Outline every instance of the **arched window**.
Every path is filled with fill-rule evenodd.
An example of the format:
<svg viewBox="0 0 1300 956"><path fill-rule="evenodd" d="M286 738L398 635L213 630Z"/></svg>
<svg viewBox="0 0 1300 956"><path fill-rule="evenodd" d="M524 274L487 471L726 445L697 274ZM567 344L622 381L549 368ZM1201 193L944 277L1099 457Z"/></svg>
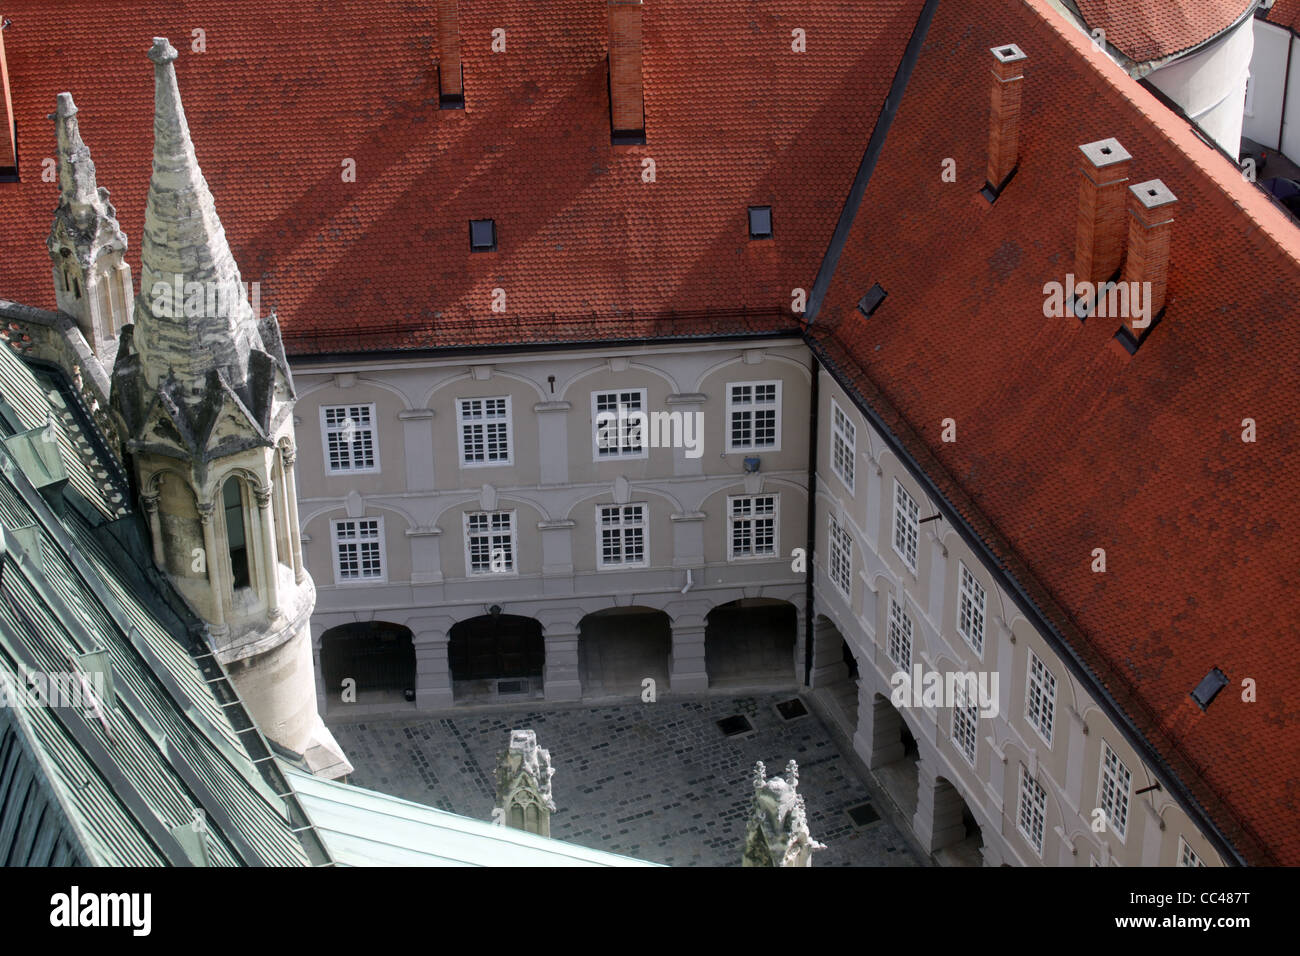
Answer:
<svg viewBox="0 0 1300 956"><path fill-rule="evenodd" d="M234 589L251 586L249 558L247 548L247 536L244 518L243 497L239 480L231 476L223 485L223 502L227 540Z"/></svg>

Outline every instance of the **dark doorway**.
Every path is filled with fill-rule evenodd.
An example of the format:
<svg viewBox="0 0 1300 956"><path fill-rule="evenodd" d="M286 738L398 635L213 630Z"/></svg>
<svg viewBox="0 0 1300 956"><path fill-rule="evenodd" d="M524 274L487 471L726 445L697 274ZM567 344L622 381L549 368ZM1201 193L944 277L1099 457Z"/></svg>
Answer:
<svg viewBox="0 0 1300 956"><path fill-rule="evenodd" d="M842 639L842 657L848 671L848 676L850 680L856 681L859 677L859 673L857 661L848 642Z"/></svg>
<svg viewBox="0 0 1300 956"><path fill-rule="evenodd" d="M710 687L737 687L759 685L793 685L797 683L794 656L796 641L797 616L794 606L788 602L770 599L742 599L714 608L706 618L706 664Z"/></svg>
<svg viewBox="0 0 1300 956"><path fill-rule="evenodd" d="M588 614L580 621L579 667L584 696L596 698L606 696L644 696L648 686L652 686L656 695L668 689L669 663L672 648L671 621L666 613L646 607L619 607ZM648 678L655 682L653 686L643 683Z"/></svg>
<svg viewBox="0 0 1300 956"><path fill-rule="evenodd" d="M405 626L381 621L370 621L342 625L326 631L321 639L321 662L327 700L331 706L349 699L343 695L350 689L356 692L354 703L390 703L413 699L416 674L416 663L411 630Z"/></svg>
<svg viewBox="0 0 1300 956"><path fill-rule="evenodd" d="M451 629L449 643L449 660L454 690L458 696L534 696L540 692L544 667L544 642L540 623L533 618L502 614L487 614L458 623Z"/></svg>

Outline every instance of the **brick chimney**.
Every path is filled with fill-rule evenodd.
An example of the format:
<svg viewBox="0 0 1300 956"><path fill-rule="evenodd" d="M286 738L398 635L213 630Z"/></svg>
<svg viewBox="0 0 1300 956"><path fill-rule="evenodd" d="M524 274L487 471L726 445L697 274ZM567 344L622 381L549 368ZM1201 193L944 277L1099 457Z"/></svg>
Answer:
<svg viewBox="0 0 1300 956"><path fill-rule="evenodd" d="M1129 187L1129 218L1128 244L1123 279L1129 283L1150 284L1149 310L1145 316L1125 318L1124 326L1135 345L1146 335L1165 306L1173 216L1171 211L1177 198L1161 180L1155 179ZM1145 302L1145 293L1140 284L1139 289Z"/></svg>
<svg viewBox="0 0 1300 956"><path fill-rule="evenodd" d="M645 125L644 120L642 62L642 0L609 0L609 74L612 130L614 142L644 142Z"/></svg>
<svg viewBox="0 0 1300 956"><path fill-rule="evenodd" d="M1116 277L1123 259L1127 219L1125 214L1128 178L1131 156L1115 138L1080 145L1080 187L1074 272L1076 281L1093 283L1093 287ZM1089 295L1079 297L1081 307L1089 308L1093 297Z"/></svg>
<svg viewBox="0 0 1300 956"><path fill-rule="evenodd" d="M0 123L4 124L0 131L0 172L12 170L16 174L17 161L16 156L16 130L4 45L4 16L0 13Z"/></svg>
<svg viewBox="0 0 1300 956"><path fill-rule="evenodd" d="M993 56L988 164L984 194L990 201L995 200L1007 183L1016 169L1018 157L1019 126L1023 77L1022 68L1026 55L1013 43L990 48Z"/></svg>
<svg viewBox="0 0 1300 956"><path fill-rule="evenodd" d="M444 108L464 107L458 9L458 0L437 0L439 59L440 105Z"/></svg>

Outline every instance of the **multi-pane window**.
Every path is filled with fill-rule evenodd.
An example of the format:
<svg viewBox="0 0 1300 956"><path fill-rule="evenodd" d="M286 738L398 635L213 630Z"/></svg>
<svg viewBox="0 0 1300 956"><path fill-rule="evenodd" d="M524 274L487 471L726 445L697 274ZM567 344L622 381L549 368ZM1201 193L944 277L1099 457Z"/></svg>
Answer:
<svg viewBox="0 0 1300 956"><path fill-rule="evenodd" d="M1178 866L1191 868L1196 867L1204 867L1205 865L1199 856L1190 846L1184 838L1180 836Z"/></svg>
<svg viewBox="0 0 1300 956"><path fill-rule="evenodd" d="M1051 746L1056 689L1056 680L1048 668L1031 649L1029 653L1028 680L1026 699L1026 718L1047 744Z"/></svg>
<svg viewBox="0 0 1300 956"><path fill-rule="evenodd" d="M895 496L893 542L894 550L902 557L909 568L915 571L917 567L917 552L919 537L919 506L902 485L895 480Z"/></svg>
<svg viewBox="0 0 1300 956"><path fill-rule="evenodd" d="M1019 831L1034 849L1041 855L1045 828L1046 790L1035 780L1030 777L1026 768L1021 764L1020 771L1020 787L1017 823Z"/></svg>
<svg viewBox="0 0 1300 956"><path fill-rule="evenodd" d="M903 670L910 670L913 638L913 626L910 618L902 607L891 595L889 605L889 619L887 652L890 659Z"/></svg>
<svg viewBox="0 0 1300 956"><path fill-rule="evenodd" d="M1105 815L1105 819L1110 829L1121 839L1125 837L1130 795L1131 773L1107 743L1103 739L1103 749L1099 787L1099 804Z"/></svg>
<svg viewBox="0 0 1300 956"><path fill-rule="evenodd" d="M645 504L627 504L623 505L602 505L597 508L599 562L600 568L644 567L647 563L647 524Z"/></svg>
<svg viewBox="0 0 1300 956"><path fill-rule="evenodd" d="M780 406L780 382L755 382L751 383L729 383L727 389L728 451L741 451L757 449L777 450L780 446L779 410Z"/></svg>
<svg viewBox="0 0 1300 956"><path fill-rule="evenodd" d="M829 575L832 582L846 600L850 600L851 590L852 543L849 533L838 524L832 516L829 527Z"/></svg>
<svg viewBox="0 0 1300 956"><path fill-rule="evenodd" d="M463 466L473 466L495 464L511 464L510 435L510 397L457 399L457 417L460 441L461 461Z"/></svg>
<svg viewBox="0 0 1300 956"><path fill-rule="evenodd" d="M959 563L959 595L957 625L957 630L972 649L982 656L985 622L986 595L984 589L966 567L964 563Z"/></svg>
<svg viewBox="0 0 1300 956"><path fill-rule="evenodd" d="M831 468L840 478L851 493L854 489L855 427L837 403L832 400L831 445Z"/></svg>
<svg viewBox="0 0 1300 956"><path fill-rule="evenodd" d="M464 516L467 574L478 575L509 573L515 572L515 512L470 512Z"/></svg>
<svg viewBox="0 0 1300 956"><path fill-rule="evenodd" d="M332 526L336 566L336 578L339 582L373 580L382 580L384 576L383 557L382 518L361 518L333 521Z"/></svg>
<svg viewBox="0 0 1300 956"><path fill-rule="evenodd" d="M377 471L376 438L374 427L374 404L326 406L321 407L321 417L326 466L328 473L348 473Z"/></svg>
<svg viewBox="0 0 1300 956"><path fill-rule="evenodd" d="M957 747L971 764L975 764L979 710L976 703L967 700L964 688L959 683L954 685L956 692L953 711L952 738Z"/></svg>
<svg viewBox="0 0 1300 956"><path fill-rule="evenodd" d="M772 556L778 554L777 535L777 495L759 495L733 497L729 498L729 524L730 558Z"/></svg>
<svg viewBox="0 0 1300 956"><path fill-rule="evenodd" d="M642 389L593 392L593 445L596 459L628 457L644 457L646 448L648 424L645 418L646 391Z"/></svg>

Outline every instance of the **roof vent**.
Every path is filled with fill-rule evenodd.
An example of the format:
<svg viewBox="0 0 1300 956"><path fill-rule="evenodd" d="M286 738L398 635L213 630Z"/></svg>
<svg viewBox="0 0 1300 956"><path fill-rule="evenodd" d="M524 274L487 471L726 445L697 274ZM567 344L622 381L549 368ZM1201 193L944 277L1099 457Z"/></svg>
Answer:
<svg viewBox="0 0 1300 956"><path fill-rule="evenodd" d="M0 16L0 125L0 164L0 180L17 181L16 128L6 61L4 43L4 29L12 22Z"/></svg>
<svg viewBox="0 0 1300 956"><path fill-rule="evenodd" d="M750 239L769 239L773 238L772 221L772 206L750 206L748 211Z"/></svg>
<svg viewBox="0 0 1300 956"><path fill-rule="evenodd" d="M69 477L63 461L52 419L50 424L20 432L4 439L5 448L31 484L48 499L54 499L66 484Z"/></svg>
<svg viewBox="0 0 1300 956"><path fill-rule="evenodd" d="M460 51L458 0L437 0L437 20L439 51L438 73L440 109L463 109L465 105L463 85L463 68Z"/></svg>
<svg viewBox="0 0 1300 956"><path fill-rule="evenodd" d="M870 317L875 310L883 301L887 294L880 284L876 283L871 288L866 295L864 295L858 304L858 308L864 317Z"/></svg>
<svg viewBox="0 0 1300 956"><path fill-rule="evenodd" d="M609 57L608 61L612 139L613 144L634 144L645 143L642 60L642 0L609 0L608 8L609 26Z"/></svg>
<svg viewBox="0 0 1300 956"><path fill-rule="evenodd" d="M495 251L497 247L497 239L494 219L470 220L470 240L472 252L482 252Z"/></svg>
<svg viewBox="0 0 1300 956"><path fill-rule="evenodd" d="M1216 666L1202 680L1190 694L1202 711L1205 711L1214 698L1228 683L1228 677Z"/></svg>
<svg viewBox="0 0 1300 956"><path fill-rule="evenodd" d="M1018 139L1023 76L1022 69L1026 54L1014 43L991 48L993 57L988 162L986 183L981 192L989 202L994 202L1016 172L1018 157Z"/></svg>

